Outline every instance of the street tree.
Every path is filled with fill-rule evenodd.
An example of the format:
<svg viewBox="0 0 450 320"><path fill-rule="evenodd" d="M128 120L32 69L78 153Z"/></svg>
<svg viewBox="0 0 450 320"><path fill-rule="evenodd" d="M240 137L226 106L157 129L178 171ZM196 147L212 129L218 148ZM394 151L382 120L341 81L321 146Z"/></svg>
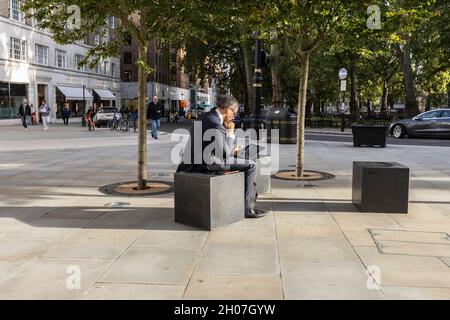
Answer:
<svg viewBox="0 0 450 320"><path fill-rule="evenodd" d="M164 43L172 41L177 41L190 31L189 27L191 21L195 21L195 7L198 1L185 1L173 0L167 1L147 0L26 0L23 9L36 19L38 27L49 30L53 35L54 40L61 44L69 44L82 40L91 33L99 33L104 35L108 25L108 19L114 16L119 22L115 36L107 41L103 41L89 49L88 54L82 63L93 67L101 60L113 56L119 56L121 46L125 41L127 35L137 42L139 53L137 62L138 68L138 111L139 115L138 158L137 189L142 190L147 188L147 135L146 104L147 98L146 91L148 75L152 71L147 62L147 55L149 40L154 39ZM79 17L74 14L75 10L79 12Z"/></svg>

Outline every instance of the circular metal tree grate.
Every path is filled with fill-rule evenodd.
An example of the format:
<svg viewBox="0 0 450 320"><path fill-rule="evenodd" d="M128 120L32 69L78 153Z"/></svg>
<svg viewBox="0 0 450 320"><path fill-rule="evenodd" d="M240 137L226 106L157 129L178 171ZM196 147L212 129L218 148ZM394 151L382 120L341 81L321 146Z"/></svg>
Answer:
<svg viewBox="0 0 450 320"><path fill-rule="evenodd" d="M329 180L335 178L335 176L329 173L319 171L309 170L305 170L304 173L303 177L299 177L296 175L296 171L286 170L277 173L272 176L272 177L280 180L299 181L312 181Z"/></svg>
<svg viewBox="0 0 450 320"><path fill-rule="evenodd" d="M169 193L173 191L173 184L169 182L157 181L147 182L147 188L144 190L137 190L137 181L132 181L130 182L122 182L105 186L100 187L99 190L101 192L108 195L118 196L141 197L157 195Z"/></svg>

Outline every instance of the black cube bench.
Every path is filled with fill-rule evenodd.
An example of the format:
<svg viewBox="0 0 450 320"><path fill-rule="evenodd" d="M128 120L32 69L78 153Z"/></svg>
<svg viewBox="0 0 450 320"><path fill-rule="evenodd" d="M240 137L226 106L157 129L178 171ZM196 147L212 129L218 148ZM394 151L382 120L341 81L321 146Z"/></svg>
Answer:
<svg viewBox="0 0 450 320"><path fill-rule="evenodd" d="M353 139L353 143L354 147L366 146L369 147L377 146L382 147L386 147L386 139L388 127L387 126L369 125L353 125L352 128Z"/></svg>
<svg viewBox="0 0 450 320"><path fill-rule="evenodd" d="M192 226L207 230L211 230L229 224L237 222L245 218L245 196L244 181L245 177L244 173L234 173L217 175L192 172L187 173L175 173L174 177L175 187L175 222Z"/></svg>
<svg viewBox="0 0 450 320"><path fill-rule="evenodd" d="M353 204L360 209L361 212L394 213L408 213L409 195L409 178L410 172L409 168L394 162L353 162L352 200Z"/></svg>

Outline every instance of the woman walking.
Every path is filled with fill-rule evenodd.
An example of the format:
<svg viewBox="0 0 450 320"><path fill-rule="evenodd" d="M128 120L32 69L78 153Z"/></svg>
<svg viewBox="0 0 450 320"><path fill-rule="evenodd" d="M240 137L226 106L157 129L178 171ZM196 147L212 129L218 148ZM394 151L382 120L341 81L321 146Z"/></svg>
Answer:
<svg viewBox="0 0 450 320"><path fill-rule="evenodd" d="M47 131L49 127L50 117L50 112L52 111L44 99L40 107L39 108L39 113L41 114L42 120L44 127L44 131Z"/></svg>

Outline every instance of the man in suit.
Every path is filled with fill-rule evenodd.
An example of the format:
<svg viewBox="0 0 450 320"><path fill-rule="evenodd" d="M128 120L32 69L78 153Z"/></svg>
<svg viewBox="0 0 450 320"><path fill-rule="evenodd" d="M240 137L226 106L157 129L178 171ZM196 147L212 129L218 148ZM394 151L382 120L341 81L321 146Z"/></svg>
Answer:
<svg viewBox="0 0 450 320"><path fill-rule="evenodd" d="M158 130L160 127L160 119L162 115L162 107L158 100L158 96L153 96L152 101L148 104L147 113L147 120L151 120L152 134L153 139L158 139Z"/></svg>
<svg viewBox="0 0 450 320"><path fill-rule="evenodd" d="M256 175L256 168L255 163L247 159L237 157L240 148L234 146L235 139L233 118L234 118L239 109L239 103L234 97L226 96L218 100L218 107L209 112L203 113L201 117L202 125L202 163L193 165L191 170L205 172L218 173L228 171L239 171L245 173L245 216L248 218L259 218L265 216L266 212L262 210L255 209L257 194L255 179Z"/></svg>

